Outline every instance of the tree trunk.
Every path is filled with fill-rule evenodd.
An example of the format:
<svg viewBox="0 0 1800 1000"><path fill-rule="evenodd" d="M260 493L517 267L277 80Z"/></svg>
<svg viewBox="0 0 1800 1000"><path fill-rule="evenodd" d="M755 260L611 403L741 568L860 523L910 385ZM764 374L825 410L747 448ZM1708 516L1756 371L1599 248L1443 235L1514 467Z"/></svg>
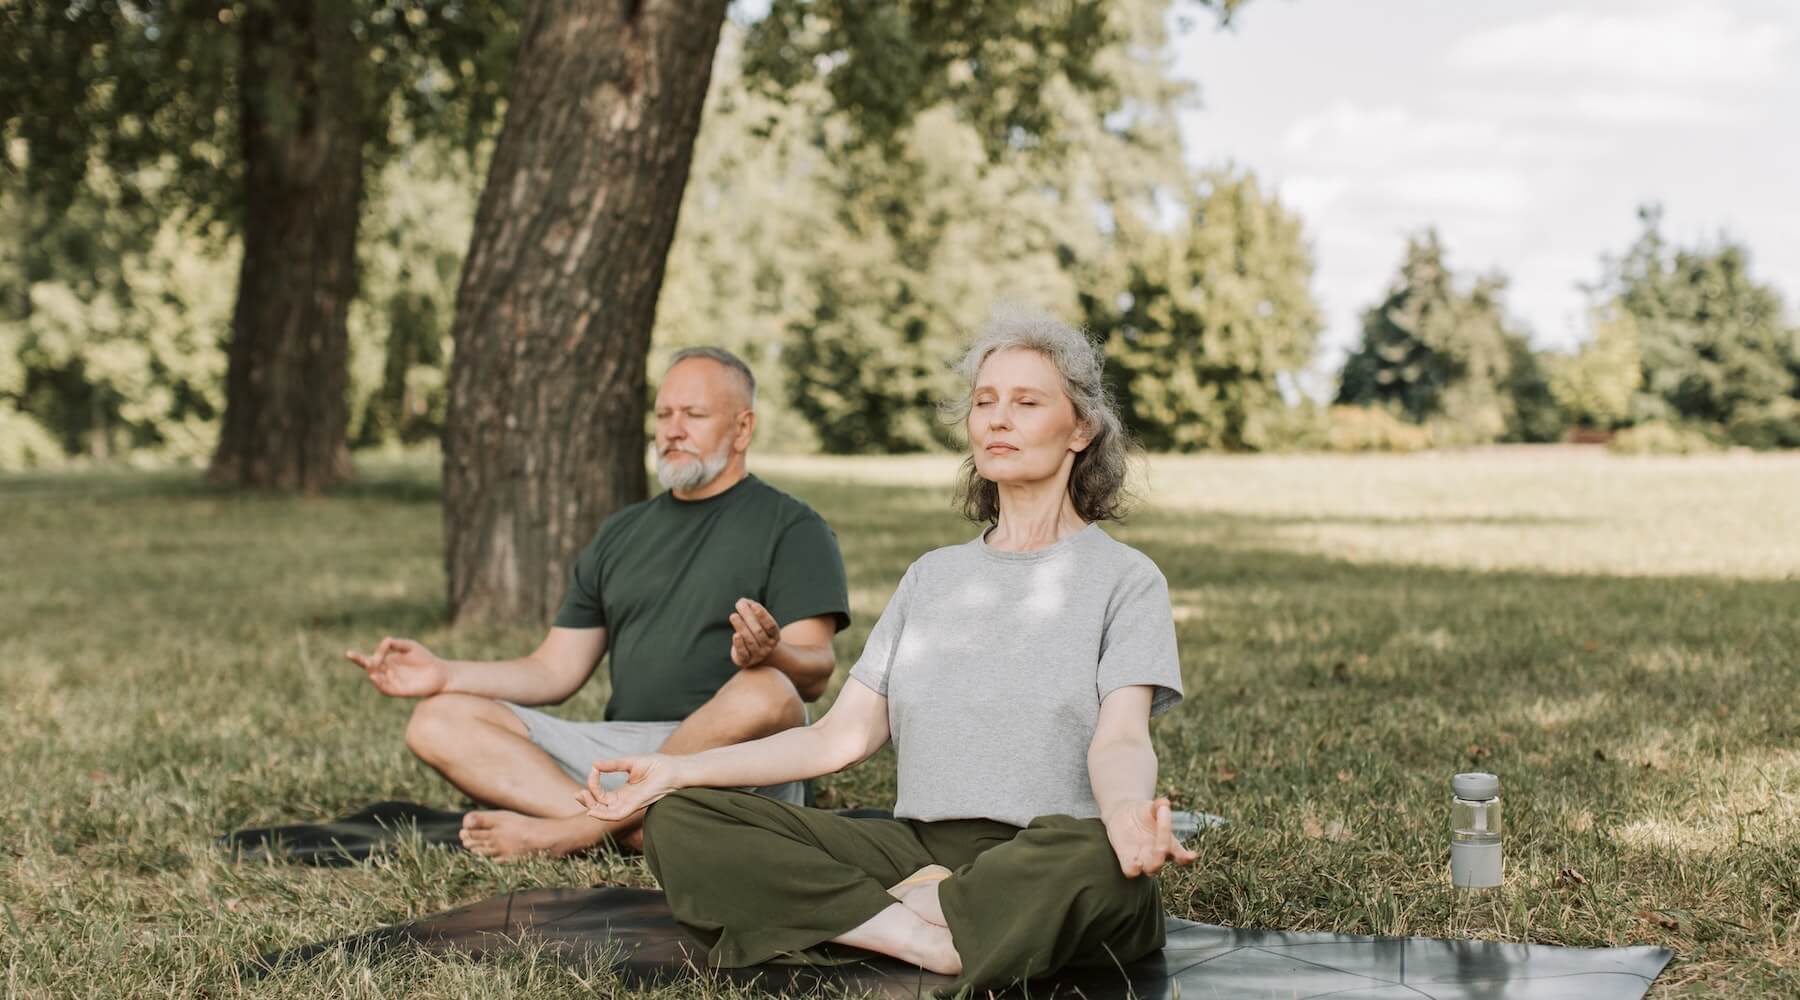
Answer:
<svg viewBox="0 0 1800 1000"><path fill-rule="evenodd" d="M348 476L347 315L357 290L356 235L364 191L359 49L351 30L350 10L341 0L284 0L246 5L241 28L240 119L244 166L243 256L232 326L221 437L208 474L212 480L314 493Z"/></svg>
<svg viewBox="0 0 1800 1000"><path fill-rule="evenodd" d="M646 357L668 250L675 228L727 0L533 0L525 14L508 109L484 189L458 293L444 453L446 560L452 618L542 623L554 612L565 587L570 561L608 513L645 496Z"/></svg>

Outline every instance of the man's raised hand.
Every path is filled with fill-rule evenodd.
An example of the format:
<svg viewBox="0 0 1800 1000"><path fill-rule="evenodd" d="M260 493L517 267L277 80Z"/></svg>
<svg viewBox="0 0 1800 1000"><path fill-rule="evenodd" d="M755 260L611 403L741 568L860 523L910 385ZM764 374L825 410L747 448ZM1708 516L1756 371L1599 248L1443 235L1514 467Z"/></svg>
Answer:
<svg viewBox="0 0 1800 1000"><path fill-rule="evenodd" d="M410 639L387 637L382 640L373 653L364 654L354 650L345 651L346 658L363 668L372 684L385 695L396 697L424 698L440 693L448 681L448 666L422 645Z"/></svg>
<svg viewBox="0 0 1800 1000"><path fill-rule="evenodd" d="M735 666L745 669L763 664L781 642L780 626L769 612L760 604L747 598L741 598L736 602L735 609L729 619L734 631L731 646L731 659Z"/></svg>

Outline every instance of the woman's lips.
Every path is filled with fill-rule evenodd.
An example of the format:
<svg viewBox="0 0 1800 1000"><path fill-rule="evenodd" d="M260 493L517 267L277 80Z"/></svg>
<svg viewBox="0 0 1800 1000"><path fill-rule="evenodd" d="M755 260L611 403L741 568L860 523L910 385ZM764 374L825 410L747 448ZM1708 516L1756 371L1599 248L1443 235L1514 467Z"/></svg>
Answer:
<svg viewBox="0 0 1800 1000"><path fill-rule="evenodd" d="M1016 447L1008 444L1000 443L996 443L986 446L985 450L991 453L1000 454L1019 451Z"/></svg>

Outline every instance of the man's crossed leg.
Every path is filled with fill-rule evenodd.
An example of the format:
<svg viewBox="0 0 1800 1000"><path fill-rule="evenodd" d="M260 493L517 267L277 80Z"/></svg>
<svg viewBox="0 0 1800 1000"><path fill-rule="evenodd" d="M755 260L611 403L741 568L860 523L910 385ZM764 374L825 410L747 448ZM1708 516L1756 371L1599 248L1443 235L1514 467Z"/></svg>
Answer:
<svg viewBox="0 0 1800 1000"><path fill-rule="evenodd" d="M565 855L590 849L609 839L620 846L641 850L641 813L617 823L589 818L575 800L593 759L656 750L683 754L748 741L807 723L803 701L788 676L772 666L741 669L712 698L679 723L568 723L491 698L459 693L436 694L418 702L405 733L407 746L470 798L495 808L468 813L461 836L466 849L498 860L536 854ZM794 801L797 785L788 795L764 791Z"/></svg>

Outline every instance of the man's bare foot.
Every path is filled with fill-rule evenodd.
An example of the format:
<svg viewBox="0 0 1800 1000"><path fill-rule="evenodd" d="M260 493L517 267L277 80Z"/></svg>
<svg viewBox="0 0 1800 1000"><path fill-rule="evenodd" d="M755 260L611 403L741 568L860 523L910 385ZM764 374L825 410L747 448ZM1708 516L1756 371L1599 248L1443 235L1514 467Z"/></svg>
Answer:
<svg viewBox="0 0 1800 1000"><path fill-rule="evenodd" d="M601 843L606 831L605 824L583 814L558 818L537 818L506 810L472 811L465 815L460 836L463 846L473 853L498 860L509 860L533 856L561 857L593 849Z"/></svg>
<svg viewBox="0 0 1800 1000"><path fill-rule="evenodd" d="M932 864L922 868L886 891L908 909L929 923L941 927L947 926L938 897L938 887L942 880L950 876L952 871L941 865Z"/></svg>

